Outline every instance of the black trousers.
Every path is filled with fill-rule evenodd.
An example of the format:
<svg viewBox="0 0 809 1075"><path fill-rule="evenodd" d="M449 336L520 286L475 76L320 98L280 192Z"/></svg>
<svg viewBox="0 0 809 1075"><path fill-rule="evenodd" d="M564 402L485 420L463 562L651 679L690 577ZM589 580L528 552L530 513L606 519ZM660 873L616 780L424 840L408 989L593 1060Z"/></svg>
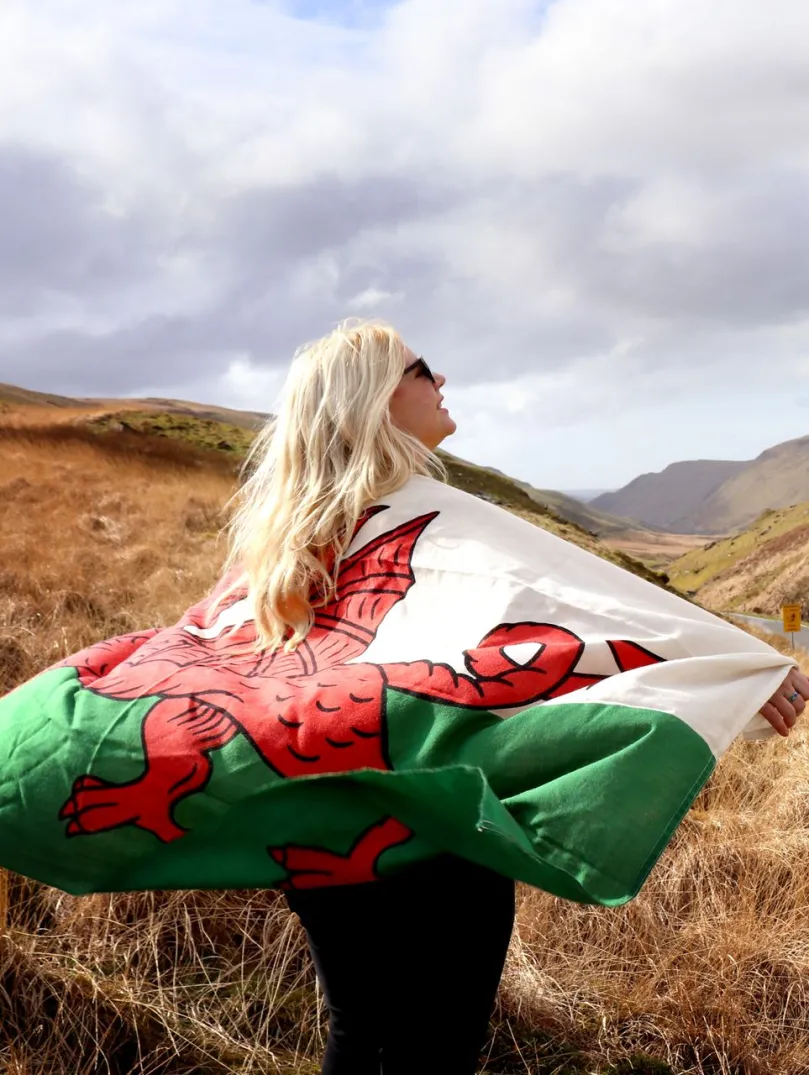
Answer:
<svg viewBox="0 0 809 1075"><path fill-rule="evenodd" d="M514 921L514 882L452 855L444 855L397 876L370 883L288 893L287 901L303 925L329 1013L329 1035L321 1075L473 1075L484 1043Z"/></svg>

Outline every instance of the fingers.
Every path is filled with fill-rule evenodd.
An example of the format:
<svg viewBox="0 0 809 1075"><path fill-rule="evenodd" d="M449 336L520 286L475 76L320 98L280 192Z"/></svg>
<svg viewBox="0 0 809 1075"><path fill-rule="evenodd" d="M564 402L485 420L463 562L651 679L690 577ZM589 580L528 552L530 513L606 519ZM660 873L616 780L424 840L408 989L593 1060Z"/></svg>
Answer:
<svg viewBox="0 0 809 1075"><path fill-rule="evenodd" d="M760 711L762 715L780 735L786 737L800 715L806 709L806 701L809 697L809 680L799 669L792 669L779 688Z"/></svg>
<svg viewBox="0 0 809 1075"><path fill-rule="evenodd" d="M794 692L790 691L789 696L785 696L783 693L779 692L769 700L776 707L784 719L789 728L793 727L797 720L799 713L805 705L802 699L799 697L790 702L789 698ZM801 707L800 711L797 706Z"/></svg>
<svg viewBox="0 0 809 1075"><path fill-rule="evenodd" d="M787 706L793 708L797 717L806 709L806 702L795 684L790 680L785 685L770 701L777 705L781 712L786 715L785 711L778 703L778 699L783 698Z"/></svg>
<svg viewBox="0 0 809 1075"><path fill-rule="evenodd" d="M804 701L809 700L809 678L803 672L796 668L792 672L790 678L793 686L793 690L798 691Z"/></svg>
<svg viewBox="0 0 809 1075"><path fill-rule="evenodd" d="M767 702L760 710L761 714L779 735L786 737L789 735L789 729L782 715L779 711L771 702Z"/></svg>
<svg viewBox="0 0 809 1075"><path fill-rule="evenodd" d="M793 668L776 694L769 700L777 705L778 696L783 696L786 700L787 704L792 706L798 716L806 709L806 700L809 696L809 680L798 668Z"/></svg>

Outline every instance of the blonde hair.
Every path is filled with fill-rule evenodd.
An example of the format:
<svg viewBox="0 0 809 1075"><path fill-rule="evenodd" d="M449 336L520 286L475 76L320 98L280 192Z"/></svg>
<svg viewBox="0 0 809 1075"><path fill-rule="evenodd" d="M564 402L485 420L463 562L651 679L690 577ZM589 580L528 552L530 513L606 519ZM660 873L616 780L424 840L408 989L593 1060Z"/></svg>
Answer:
<svg viewBox="0 0 809 1075"><path fill-rule="evenodd" d="M446 476L442 463L424 444L393 424L388 407L406 365L407 350L400 336L386 323L351 321L297 351L285 383L278 415L269 421L255 441L245 466L249 475L234 499L235 508L228 528L229 550L225 570L239 569L240 575L229 591L246 582L255 617L259 649L294 648L306 637L314 621L314 608L334 597L338 570L362 513L373 502L399 488L414 474Z"/></svg>

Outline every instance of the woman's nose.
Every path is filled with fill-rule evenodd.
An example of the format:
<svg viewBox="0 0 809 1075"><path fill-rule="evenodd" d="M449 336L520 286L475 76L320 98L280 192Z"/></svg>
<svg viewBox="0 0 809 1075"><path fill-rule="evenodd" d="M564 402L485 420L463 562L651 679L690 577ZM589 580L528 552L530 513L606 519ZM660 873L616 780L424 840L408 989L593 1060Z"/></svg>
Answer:
<svg viewBox="0 0 809 1075"><path fill-rule="evenodd" d="M446 382L446 376L440 373L435 373L434 375L436 386L440 389Z"/></svg>

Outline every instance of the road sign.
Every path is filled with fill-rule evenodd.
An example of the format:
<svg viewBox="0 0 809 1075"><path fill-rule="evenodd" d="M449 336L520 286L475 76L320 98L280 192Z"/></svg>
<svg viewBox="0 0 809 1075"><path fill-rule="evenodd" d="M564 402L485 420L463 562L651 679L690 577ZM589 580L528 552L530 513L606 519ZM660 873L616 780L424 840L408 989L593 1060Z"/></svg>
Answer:
<svg viewBox="0 0 809 1075"><path fill-rule="evenodd" d="M802 607L800 604L790 604L782 606L783 632L788 633L799 632L801 629Z"/></svg>

